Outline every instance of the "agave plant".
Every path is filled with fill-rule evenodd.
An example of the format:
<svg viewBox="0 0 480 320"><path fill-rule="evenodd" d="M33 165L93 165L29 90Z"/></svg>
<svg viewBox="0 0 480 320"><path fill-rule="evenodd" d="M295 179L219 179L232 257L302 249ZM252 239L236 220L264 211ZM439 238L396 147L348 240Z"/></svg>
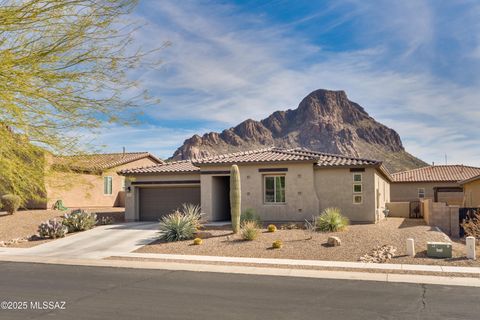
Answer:
<svg viewBox="0 0 480 320"><path fill-rule="evenodd" d="M344 217L341 213L340 209L336 208L326 208L320 216L314 217L314 220L312 224L317 231L328 232L335 232L344 230L349 224L348 218Z"/></svg>
<svg viewBox="0 0 480 320"><path fill-rule="evenodd" d="M160 235L160 239L168 242L186 240L193 239L195 236L199 222L192 218L192 215L188 215L181 212L177 210L177 211L163 217L160 221L159 225Z"/></svg>
<svg viewBox="0 0 480 320"><path fill-rule="evenodd" d="M203 214L201 211L201 207L198 205L193 204L189 203L183 203L182 206L181 211L187 218L191 219L193 224L195 225L197 229L201 227L201 223L200 222Z"/></svg>

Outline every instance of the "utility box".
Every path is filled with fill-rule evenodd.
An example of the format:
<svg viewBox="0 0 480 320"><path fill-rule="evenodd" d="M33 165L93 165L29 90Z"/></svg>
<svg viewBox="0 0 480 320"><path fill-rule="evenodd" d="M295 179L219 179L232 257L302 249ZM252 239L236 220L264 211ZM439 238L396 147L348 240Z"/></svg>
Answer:
<svg viewBox="0 0 480 320"><path fill-rule="evenodd" d="M441 242L427 242L427 255L428 257L437 258L452 258L452 247L451 243Z"/></svg>

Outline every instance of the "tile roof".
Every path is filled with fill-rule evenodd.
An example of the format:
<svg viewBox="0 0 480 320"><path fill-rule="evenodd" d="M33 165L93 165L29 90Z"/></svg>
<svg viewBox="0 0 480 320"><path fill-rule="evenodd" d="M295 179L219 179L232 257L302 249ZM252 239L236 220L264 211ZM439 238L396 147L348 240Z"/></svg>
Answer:
<svg viewBox="0 0 480 320"><path fill-rule="evenodd" d="M118 173L123 174L137 174L160 173L198 172L199 172L202 165L245 163L260 163L283 162L307 162L316 163L316 166L321 167L356 166L381 166L382 162L375 160L371 160L344 156L317 152L299 148L293 149L287 149L272 147L268 148L219 155L192 160L169 162L149 167L129 169L123 170ZM384 174L389 175L388 171Z"/></svg>
<svg viewBox="0 0 480 320"><path fill-rule="evenodd" d="M193 172L200 172L200 168L193 165L190 160L182 160L184 161L164 162L164 163L152 166L136 168L122 170L118 173L125 175L134 174L139 174L162 173L170 173Z"/></svg>
<svg viewBox="0 0 480 320"><path fill-rule="evenodd" d="M74 170L79 170L92 171L109 169L138 160L149 157L158 162L159 164L164 162L147 152L132 152L130 153L116 153L94 154L90 154L75 156L55 156L53 159L53 165L62 166L67 166Z"/></svg>
<svg viewBox="0 0 480 320"><path fill-rule="evenodd" d="M459 184L463 185L464 184L475 181L480 180L480 175L478 175L473 177L472 177L468 179L465 179L459 182Z"/></svg>
<svg viewBox="0 0 480 320"><path fill-rule="evenodd" d="M456 182L468 179L480 174L480 168L461 165L437 165L433 166L429 166L397 173L392 174L394 182Z"/></svg>

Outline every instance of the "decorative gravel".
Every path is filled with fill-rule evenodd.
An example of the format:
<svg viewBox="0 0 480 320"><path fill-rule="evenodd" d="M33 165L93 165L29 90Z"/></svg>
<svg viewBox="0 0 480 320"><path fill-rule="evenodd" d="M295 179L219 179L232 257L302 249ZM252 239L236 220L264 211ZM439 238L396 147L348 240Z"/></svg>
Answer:
<svg viewBox="0 0 480 320"><path fill-rule="evenodd" d="M6 242L15 239L22 239L27 238L32 240L30 241L20 242L10 246L13 247L32 247L52 240L39 240L32 236L36 235L39 224L47 220L56 218L61 219L64 214L71 212L72 208L66 211L48 210L24 210L16 212L12 215L8 215L3 212L0 213L0 241L4 241ZM108 215L113 217L116 222L124 220L124 208L87 208L86 210L90 212L98 212L97 216Z"/></svg>
<svg viewBox="0 0 480 320"><path fill-rule="evenodd" d="M269 233L264 229L257 240L251 241L243 241L239 235L232 234L231 230L203 230L201 235L211 234L209 238L204 239L202 245L193 246L192 241L184 241L167 243L158 241L140 248L135 252L198 255L296 259L347 261L358 261L360 257L370 252L375 248L382 245L391 245L397 247L396 256L387 263L471 266L480 266L479 261L466 260L465 255L465 245L459 242L453 242L453 259L436 259L426 258L426 241L447 241L445 234L425 224L422 220L398 218L389 218L377 224L351 225L346 231L333 233L311 233L305 230L278 230L274 233ZM414 258L406 256L406 238L414 238L417 256ZM341 246L329 248L326 244L328 236L338 236L341 240ZM281 240L284 248L272 250L271 246L274 240ZM480 252L479 246L476 252ZM278 228L282 224L277 224Z"/></svg>

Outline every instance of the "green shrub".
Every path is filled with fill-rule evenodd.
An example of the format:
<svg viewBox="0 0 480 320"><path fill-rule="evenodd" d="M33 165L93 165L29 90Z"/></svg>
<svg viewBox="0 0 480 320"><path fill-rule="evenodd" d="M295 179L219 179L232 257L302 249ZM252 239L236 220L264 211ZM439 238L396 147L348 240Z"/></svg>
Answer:
<svg viewBox="0 0 480 320"><path fill-rule="evenodd" d="M262 226L261 225L261 220L260 216L256 213L254 209L250 208L247 208L241 215L240 219L241 223L242 224L248 221L250 221L255 222L258 227Z"/></svg>
<svg viewBox="0 0 480 320"><path fill-rule="evenodd" d="M260 232L258 228L257 223L253 221L246 221L242 224L241 231L241 235L243 240L251 241L255 240L258 236Z"/></svg>
<svg viewBox="0 0 480 320"><path fill-rule="evenodd" d="M272 248L277 249L279 249L283 247L283 242L281 240L277 240L272 243Z"/></svg>
<svg viewBox="0 0 480 320"><path fill-rule="evenodd" d="M275 225L271 224L269 226L268 224L267 230L272 233L277 231L277 227Z"/></svg>
<svg viewBox="0 0 480 320"><path fill-rule="evenodd" d="M314 221L313 225L317 231L328 232L334 232L341 231L347 228L349 224L348 218L344 217L341 213L340 209L336 208L327 208L319 216L314 218Z"/></svg>
<svg viewBox="0 0 480 320"><path fill-rule="evenodd" d="M160 236L159 238L168 242L176 241L187 240L193 239L198 229L197 228L200 224L199 220L195 220L195 215L188 215L181 212L177 210L177 211L165 216L161 219L159 224Z"/></svg>
<svg viewBox="0 0 480 320"><path fill-rule="evenodd" d="M61 222L55 219L51 220L49 220L45 222L43 222L39 225L38 230L39 236L42 238L51 238L53 239L58 238L65 237L68 231L68 228Z"/></svg>
<svg viewBox="0 0 480 320"><path fill-rule="evenodd" d="M93 214L81 209L74 210L69 214L65 214L63 218L63 224L68 228L68 232L73 232L89 230L95 226L97 222L96 218L96 214L92 213Z"/></svg>
<svg viewBox="0 0 480 320"><path fill-rule="evenodd" d="M1 206L4 210L10 214L12 214L16 212L19 208L21 203L21 200L19 196L11 194L6 194L1 197Z"/></svg>

